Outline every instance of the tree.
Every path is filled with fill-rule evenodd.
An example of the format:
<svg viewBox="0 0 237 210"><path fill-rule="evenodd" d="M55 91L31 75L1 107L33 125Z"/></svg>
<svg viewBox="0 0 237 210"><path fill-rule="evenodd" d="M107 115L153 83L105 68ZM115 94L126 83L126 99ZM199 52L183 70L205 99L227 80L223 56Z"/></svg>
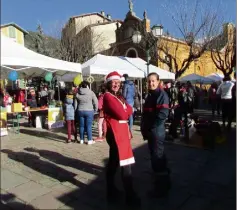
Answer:
<svg viewBox="0 0 237 210"><path fill-rule="evenodd" d="M236 66L236 28L231 24L225 24L225 26L226 30L225 30L218 36L214 38L211 45L210 46L211 52L211 56L214 63L218 70L219 69L224 75L225 76L230 76Z"/></svg>
<svg viewBox="0 0 237 210"><path fill-rule="evenodd" d="M203 10L201 4L200 6L200 1L196 0L197 1L193 4L195 8L191 9L187 2L182 3L178 2L176 4L181 6L178 8L176 13L172 12L170 16L177 28L181 36L179 39L175 38L170 35L164 35L157 38L152 35L152 33L146 33L144 29L144 24L141 24L138 26L144 37L143 41L140 46L143 49L150 49L150 54L153 59L157 61L157 60L167 65L168 69L175 74L176 79L180 77L189 67L191 63L202 55L208 48L209 44L214 36L217 34L217 29L220 27L217 13L210 11L206 9ZM167 6L163 5L164 9L168 12L170 8L174 8L174 6ZM179 55L182 53L182 56Z"/></svg>
<svg viewBox="0 0 237 210"><path fill-rule="evenodd" d="M37 26L37 30L36 32L30 31L29 32L25 37L25 46L29 49L41 54L51 57L59 59L61 58L60 55L60 40L44 34L43 31L42 27L40 24Z"/></svg>

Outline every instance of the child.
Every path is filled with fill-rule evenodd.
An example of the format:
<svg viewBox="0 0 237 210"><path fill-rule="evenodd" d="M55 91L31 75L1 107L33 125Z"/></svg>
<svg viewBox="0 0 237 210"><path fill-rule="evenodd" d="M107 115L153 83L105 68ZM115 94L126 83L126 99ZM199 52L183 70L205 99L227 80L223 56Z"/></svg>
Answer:
<svg viewBox="0 0 237 210"><path fill-rule="evenodd" d="M107 128L106 130L106 123L104 119L103 106L103 98L106 91L106 89L105 85L102 85L101 88L101 92L98 98L98 107L99 111L98 126L99 137L96 138L95 141L101 141L101 142L105 140L106 132Z"/></svg>
<svg viewBox="0 0 237 210"><path fill-rule="evenodd" d="M69 91L68 95L66 95L66 97L64 107L65 118L67 125L68 138L66 142L67 143L71 143L71 131L75 137L75 141L77 141L77 136L75 130L74 117L75 119L75 111L73 105L73 95L72 91Z"/></svg>

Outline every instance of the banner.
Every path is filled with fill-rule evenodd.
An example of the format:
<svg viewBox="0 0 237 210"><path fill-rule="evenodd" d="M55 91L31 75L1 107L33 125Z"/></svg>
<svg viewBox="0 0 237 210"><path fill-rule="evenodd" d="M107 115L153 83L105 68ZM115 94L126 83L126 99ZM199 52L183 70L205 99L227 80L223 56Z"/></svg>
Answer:
<svg viewBox="0 0 237 210"><path fill-rule="evenodd" d="M64 127L64 122L63 111L61 107L57 108L49 108L48 111L48 127L49 129L56 128Z"/></svg>

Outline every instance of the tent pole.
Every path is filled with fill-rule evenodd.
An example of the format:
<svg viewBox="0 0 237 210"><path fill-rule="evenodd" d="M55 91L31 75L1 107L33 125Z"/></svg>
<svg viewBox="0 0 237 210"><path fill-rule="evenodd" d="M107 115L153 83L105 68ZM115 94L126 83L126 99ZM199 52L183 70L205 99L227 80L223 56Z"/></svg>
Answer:
<svg viewBox="0 0 237 210"><path fill-rule="evenodd" d="M140 79L140 92L141 96L140 99L141 113L143 112L143 106L142 101L143 103L143 98L142 85L142 79Z"/></svg>
<svg viewBox="0 0 237 210"><path fill-rule="evenodd" d="M60 94L59 81L58 84L58 101L60 101Z"/></svg>

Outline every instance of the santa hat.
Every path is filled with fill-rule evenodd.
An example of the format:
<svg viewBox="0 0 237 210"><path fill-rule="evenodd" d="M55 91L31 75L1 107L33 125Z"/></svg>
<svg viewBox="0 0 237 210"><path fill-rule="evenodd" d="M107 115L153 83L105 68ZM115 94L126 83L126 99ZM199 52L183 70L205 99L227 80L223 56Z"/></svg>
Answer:
<svg viewBox="0 0 237 210"><path fill-rule="evenodd" d="M110 73L106 76L105 81L106 83L112 80L120 80L120 82L122 77L118 72L114 71Z"/></svg>

